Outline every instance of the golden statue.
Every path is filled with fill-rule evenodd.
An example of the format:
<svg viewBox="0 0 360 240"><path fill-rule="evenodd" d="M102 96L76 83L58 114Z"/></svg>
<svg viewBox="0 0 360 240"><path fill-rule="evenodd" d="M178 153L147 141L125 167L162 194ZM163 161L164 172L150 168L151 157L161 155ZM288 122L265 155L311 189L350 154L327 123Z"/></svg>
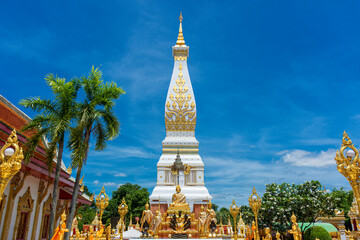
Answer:
<svg viewBox="0 0 360 240"><path fill-rule="evenodd" d="M94 230L93 226L90 226L89 230L87 234L88 234L88 240L94 240Z"/></svg>
<svg viewBox="0 0 360 240"><path fill-rule="evenodd" d="M265 239L263 236L263 240L272 240L272 237L270 233L271 232L269 227L266 227L265 230L265 235L266 233Z"/></svg>
<svg viewBox="0 0 360 240"><path fill-rule="evenodd" d="M96 231L96 235L99 239L101 237L104 231L104 227L101 223L100 225L100 229L99 227L98 231Z"/></svg>
<svg viewBox="0 0 360 240"><path fill-rule="evenodd" d="M207 212L206 221L205 227L206 231L210 232L210 225L212 221L214 221L216 225L216 214L214 210L213 211L212 206L211 199L208 204L208 209L205 211ZM230 222L230 217L229 220Z"/></svg>
<svg viewBox="0 0 360 240"><path fill-rule="evenodd" d="M154 224L153 231L155 235L153 236L156 238L158 238L159 229L161 225L162 221L162 219L161 212L157 210L156 213L155 219L154 220Z"/></svg>
<svg viewBox="0 0 360 240"><path fill-rule="evenodd" d="M251 230L249 226L247 225L246 224L245 231L246 240L251 240Z"/></svg>
<svg viewBox="0 0 360 240"><path fill-rule="evenodd" d="M178 185L176 188L176 194L175 192L172 196L172 203L169 205L173 207L188 206L188 204L186 202L186 198L184 194L182 193L181 192L181 187Z"/></svg>
<svg viewBox="0 0 360 240"><path fill-rule="evenodd" d="M256 228L255 221L252 221L251 234L250 240L251 239L252 239L256 240L256 236L257 236L256 232Z"/></svg>
<svg viewBox="0 0 360 240"><path fill-rule="evenodd" d="M142 214L141 221L141 232L143 229L145 221L149 224L149 229L151 229L152 220L153 216L153 213L149 209L149 205L150 204L146 203L145 207L145 211L144 209Z"/></svg>
<svg viewBox="0 0 360 240"><path fill-rule="evenodd" d="M205 236L205 232L206 218L206 211L205 213L204 208L202 204L201 206L201 210L199 214L198 225L199 223L199 229L198 229L200 237L201 237Z"/></svg>
<svg viewBox="0 0 360 240"><path fill-rule="evenodd" d="M106 240L110 240L111 238L111 222L106 229Z"/></svg>
<svg viewBox="0 0 360 240"><path fill-rule="evenodd" d="M276 235L276 240L281 240L281 235L277 230Z"/></svg>
<svg viewBox="0 0 360 240"><path fill-rule="evenodd" d="M56 229L54 234L51 240L63 240L64 238L64 234L65 232L69 232L68 228L67 230L66 227L66 215L64 211L63 214L62 213L60 222L59 226Z"/></svg>
<svg viewBox="0 0 360 240"><path fill-rule="evenodd" d="M293 234L293 239L296 240L302 240L302 234L300 229L296 221L296 217L293 213L291 217L292 227L292 229L287 231L291 234Z"/></svg>
<svg viewBox="0 0 360 240"><path fill-rule="evenodd" d="M79 239L81 236L79 229L76 229L76 234L75 232L76 239Z"/></svg>

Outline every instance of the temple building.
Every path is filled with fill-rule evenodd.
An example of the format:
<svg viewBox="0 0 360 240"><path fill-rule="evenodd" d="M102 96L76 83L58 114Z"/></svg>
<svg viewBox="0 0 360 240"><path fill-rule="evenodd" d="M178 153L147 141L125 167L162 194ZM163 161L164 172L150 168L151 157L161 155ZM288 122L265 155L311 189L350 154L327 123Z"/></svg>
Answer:
<svg viewBox="0 0 360 240"><path fill-rule="evenodd" d="M199 212L201 205L207 204L211 197L205 185L204 178L204 164L199 154L199 143L195 137L196 115L196 105L195 98L188 70L187 61L189 54L189 46L185 45L182 29L182 17L180 14L180 24L177 42L172 48L172 52L174 59L174 66L165 104L165 116L166 136L162 143L162 154L157 164L157 183L150 197L152 211L160 207L162 212L166 211L169 205L172 201L172 195L175 191L177 185L181 186L181 192L185 194L187 202L192 212Z"/></svg>
<svg viewBox="0 0 360 240"><path fill-rule="evenodd" d="M47 144L46 139L44 139L38 146L34 155L28 163L23 162L20 170L10 181L7 185L0 201L0 239L28 240L39 239L47 239L48 233L49 220L53 189L53 184L56 161L54 159L54 167L53 171L49 171L45 154L45 149ZM16 130L16 135L20 146L26 151L24 145L31 136L30 132L21 132L21 130L31 119L14 105L0 95L0 148L4 145L13 130ZM70 177L71 173L71 168L67 169L62 161L59 181L57 206L54 229L58 225L60 216L64 210L68 216L69 209L72 196L72 190L75 183L74 178ZM84 204L91 205L90 198L80 191L78 198L79 205Z"/></svg>

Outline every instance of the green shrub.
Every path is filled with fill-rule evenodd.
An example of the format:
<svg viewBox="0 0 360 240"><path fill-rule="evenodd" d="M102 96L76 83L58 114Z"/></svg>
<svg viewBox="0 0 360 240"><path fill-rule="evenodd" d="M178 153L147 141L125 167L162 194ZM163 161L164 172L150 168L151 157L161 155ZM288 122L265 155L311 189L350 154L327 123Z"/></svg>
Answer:
<svg viewBox="0 0 360 240"><path fill-rule="evenodd" d="M304 235L304 240L313 240L317 239L322 240L332 240L332 239L330 235L323 227L319 226L315 226L306 230L305 234Z"/></svg>

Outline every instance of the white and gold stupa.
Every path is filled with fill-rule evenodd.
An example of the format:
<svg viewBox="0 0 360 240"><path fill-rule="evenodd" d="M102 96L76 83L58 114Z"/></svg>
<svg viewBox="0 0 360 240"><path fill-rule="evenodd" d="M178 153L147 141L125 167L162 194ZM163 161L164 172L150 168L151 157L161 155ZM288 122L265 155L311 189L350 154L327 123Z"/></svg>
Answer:
<svg viewBox="0 0 360 240"><path fill-rule="evenodd" d="M157 164L157 183L150 197L152 209L157 208L161 205L161 210L167 210L167 206L172 202L172 195L175 191L177 185L181 186L181 192L185 194L187 203L189 204L191 211L196 211L200 208L202 204L206 204L211 198L204 181L204 164L198 152L199 143L195 137L196 115L196 104L187 65L187 60L189 53L189 48L185 43L182 30L182 16L180 13L180 24L178 38L175 46L171 47L174 59L174 66L165 104L165 114L166 136L162 143L162 154Z"/></svg>

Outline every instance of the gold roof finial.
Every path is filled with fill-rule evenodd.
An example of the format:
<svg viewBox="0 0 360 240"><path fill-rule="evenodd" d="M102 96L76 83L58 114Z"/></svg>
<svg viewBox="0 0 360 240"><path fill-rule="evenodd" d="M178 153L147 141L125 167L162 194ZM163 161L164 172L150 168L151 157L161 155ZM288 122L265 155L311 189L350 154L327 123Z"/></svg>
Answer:
<svg viewBox="0 0 360 240"><path fill-rule="evenodd" d="M179 32L178 37L176 43L176 45L181 45L179 46L185 45L185 43L182 30L182 21L183 19L182 14L180 11L180 15L179 19L180 21Z"/></svg>

